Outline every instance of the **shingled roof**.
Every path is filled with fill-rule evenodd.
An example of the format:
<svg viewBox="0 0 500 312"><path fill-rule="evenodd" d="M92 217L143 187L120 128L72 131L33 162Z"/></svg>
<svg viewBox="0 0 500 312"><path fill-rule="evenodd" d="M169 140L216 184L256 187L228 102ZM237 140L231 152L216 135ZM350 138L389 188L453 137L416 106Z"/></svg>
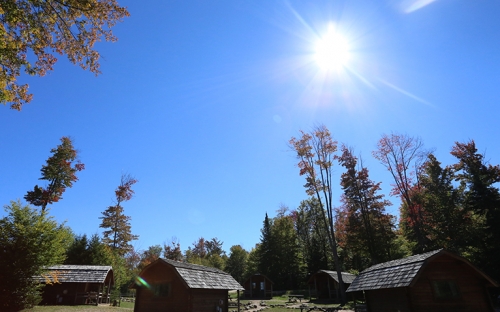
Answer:
<svg viewBox="0 0 500 312"><path fill-rule="evenodd" d="M342 276L342 279L344 283L351 284L356 277L354 274L352 274L345 272L341 272ZM328 275L338 283L338 278L337 271L323 270L319 270L316 274L320 273L324 273Z"/></svg>
<svg viewBox="0 0 500 312"><path fill-rule="evenodd" d="M347 292L352 292L366 290L371 290L385 288L389 288L406 287L410 285L425 262L433 256L443 251L442 249L433 251L400 259L378 264L371 267L361 272L358 277L354 280L346 291Z"/></svg>
<svg viewBox="0 0 500 312"><path fill-rule="evenodd" d="M103 283L111 270L112 274L112 266L81 265L57 265L55 266L47 267L47 273L35 278L42 282L46 282L47 278L53 282L55 277L59 283L64 283L70 282L73 283Z"/></svg>
<svg viewBox="0 0 500 312"><path fill-rule="evenodd" d="M161 261L169 265L173 266L182 279L183 279L189 288L196 289L216 289L239 290L245 290L230 274L215 268L212 268L199 265L181 262L165 259L159 259L156 261Z"/></svg>

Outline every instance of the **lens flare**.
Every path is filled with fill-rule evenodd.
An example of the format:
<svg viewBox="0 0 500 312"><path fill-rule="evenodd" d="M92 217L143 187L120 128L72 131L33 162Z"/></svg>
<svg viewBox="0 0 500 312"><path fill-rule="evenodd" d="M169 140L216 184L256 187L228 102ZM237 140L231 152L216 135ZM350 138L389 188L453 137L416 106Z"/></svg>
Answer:
<svg viewBox="0 0 500 312"><path fill-rule="evenodd" d="M151 289L151 285L144 280L144 279L140 277L136 277L135 282L135 284L142 287L147 287L145 288Z"/></svg>

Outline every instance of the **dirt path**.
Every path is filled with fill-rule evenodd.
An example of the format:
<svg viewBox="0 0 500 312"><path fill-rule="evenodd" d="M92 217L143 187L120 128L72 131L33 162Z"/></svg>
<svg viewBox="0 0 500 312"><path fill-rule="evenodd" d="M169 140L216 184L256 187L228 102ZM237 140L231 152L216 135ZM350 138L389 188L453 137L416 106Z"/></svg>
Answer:
<svg viewBox="0 0 500 312"><path fill-rule="evenodd" d="M248 302L250 303L246 305L249 307L247 308L242 307L241 311L250 312L254 312L263 311L267 309L268 308L267 304L266 306L261 306L260 304L261 300L252 300ZM303 303L299 302L291 305L289 304L285 306L289 309L293 309L300 310L300 308ZM347 310L338 310L338 312L353 312L355 311L351 310L345 309ZM305 303L308 307L312 307L315 305L312 303ZM229 311L234 311L235 309L230 307Z"/></svg>

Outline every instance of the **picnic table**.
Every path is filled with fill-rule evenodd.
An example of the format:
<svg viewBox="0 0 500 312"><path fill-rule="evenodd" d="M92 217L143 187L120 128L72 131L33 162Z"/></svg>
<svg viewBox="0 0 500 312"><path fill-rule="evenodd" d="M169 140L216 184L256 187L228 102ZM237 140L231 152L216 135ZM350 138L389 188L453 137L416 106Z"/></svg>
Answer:
<svg viewBox="0 0 500 312"><path fill-rule="evenodd" d="M292 299L299 299L300 303L301 301L304 296L302 295L288 295L289 301L290 302L292 302Z"/></svg>

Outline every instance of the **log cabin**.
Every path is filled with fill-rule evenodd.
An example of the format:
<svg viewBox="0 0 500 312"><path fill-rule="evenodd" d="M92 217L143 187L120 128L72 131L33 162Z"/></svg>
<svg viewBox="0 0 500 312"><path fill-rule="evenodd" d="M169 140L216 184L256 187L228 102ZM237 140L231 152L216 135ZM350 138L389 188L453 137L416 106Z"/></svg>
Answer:
<svg viewBox="0 0 500 312"><path fill-rule="evenodd" d="M318 299L336 299L340 298L338 276L337 271L320 270L315 273L311 275L307 282L309 291L310 298L314 297ZM352 283L356 276L352 274L345 272L341 272L344 285L344 290L348 288L351 283Z"/></svg>
<svg viewBox="0 0 500 312"><path fill-rule="evenodd" d="M498 287L497 283L464 258L447 251L441 249L401 259L378 264L371 267L361 272L346 291L349 293L364 292L368 312L448 312L467 311L474 312L484 311L493 312L494 310L488 291L488 287Z"/></svg>
<svg viewBox="0 0 500 312"><path fill-rule="evenodd" d="M248 278L243 285L245 290L244 292L245 298L272 298L273 294L273 282L266 276L260 273L256 273Z"/></svg>
<svg viewBox="0 0 500 312"><path fill-rule="evenodd" d="M140 272L134 287L137 291L134 312L141 312L167 311L176 312L215 312L228 312L228 300L229 290L237 290L239 299L239 291L244 289L231 275L218 269L187 263L164 259L160 258L147 266Z"/></svg>
<svg viewBox="0 0 500 312"><path fill-rule="evenodd" d="M47 268L46 272L35 279L43 284L41 305L73 305L88 304L97 305L100 303L109 303L109 298L110 289L114 284L114 280L113 271L111 266L86 265L55 265Z"/></svg>

